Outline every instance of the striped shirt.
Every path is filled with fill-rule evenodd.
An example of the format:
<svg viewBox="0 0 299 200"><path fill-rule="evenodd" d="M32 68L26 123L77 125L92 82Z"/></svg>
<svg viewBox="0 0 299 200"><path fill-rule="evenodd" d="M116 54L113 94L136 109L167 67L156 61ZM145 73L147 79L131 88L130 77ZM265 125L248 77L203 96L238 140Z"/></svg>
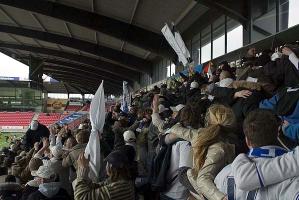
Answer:
<svg viewBox="0 0 299 200"><path fill-rule="evenodd" d="M107 181L101 182L96 184L92 183L91 182L91 181L85 178L88 174L88 170L84 169L78 169L77 174L77 182L75 186L74 197L75 195L75 200L134 200L135 198L134 189L134 185L132 181L126 180L120 180L115 182Z"/></svg>

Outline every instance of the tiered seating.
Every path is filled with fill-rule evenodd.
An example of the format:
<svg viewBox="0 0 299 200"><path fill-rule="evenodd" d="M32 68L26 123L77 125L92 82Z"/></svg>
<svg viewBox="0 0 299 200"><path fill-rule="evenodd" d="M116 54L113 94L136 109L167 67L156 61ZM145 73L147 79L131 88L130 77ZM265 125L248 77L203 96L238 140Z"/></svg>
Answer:
<svg viewBox="0 0 299 200"><path fill-rule="evenodd" d="M34 113L32 112L0 112L0 126L29 126L34 115Z"/></svg>
<svg viewBox="0 0 299 200"><path fill-rule="evenodd" d="M82 107L83 106L75 105L68 105L65 110L66 111L79 111Z"/></svg>
<svg viewBox="0 0 299 200"><path fill-rule="evenodd" d="M42 124L46 125L47 126L55 123L60 120L61 114L59 113L49 113L51 114L45 113L40 113L38 119L38 121Z"/></svg>
<svg viewBox="0 0 299 200"><path fill-rule="evenodd" d="M89 111L90 109L90 104L86 104L82 109L82 111Z"/></svg>
<svg viewBox="0 0 299 200"><path fill-rule="evenodd" d="M61 120L68 116L69 115L71 114L61 114L60 120Z"/></svg>

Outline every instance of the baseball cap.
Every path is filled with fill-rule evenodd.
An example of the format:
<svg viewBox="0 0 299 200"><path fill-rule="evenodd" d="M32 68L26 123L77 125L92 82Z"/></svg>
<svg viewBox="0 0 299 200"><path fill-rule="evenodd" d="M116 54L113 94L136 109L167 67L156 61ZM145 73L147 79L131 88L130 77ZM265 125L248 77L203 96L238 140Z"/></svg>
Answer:
<svg viewBox="0 0 299 200"><path fill-rule="evenodd" d="M200 87L199 86L199 84L195 81L194 81L190 84L190 88L193 89Z"/></svg>
<svg viewBox="0 0 299 200"><path fill-rule="evenodd" d="M123 168L127 163L128 165L128 160L127 155L122 152L122 151L117 150L115 151L114 151L107 156L105 160L110 164L113 166L111 167L119 168Z"/></svg>
<svg viewBox="0 0 299 200"><path fill-rule="evenodd" d="M186 106L182 104L180 104L174 107L170 107L170 109L174 112L178 112Z"/></svg>
<svg viewBox="0 0 299 200"><path fill-rule="evenodd" d="M161 113L165 111L170 110L163 105L161 103L158 107L159 111L159 113Z"/></svg>
<svg viewBox="0 0 299 200"><path fill-rule="evenodd" d="M128 141L136 140L136 137L134 132L130 130L126 131L125 131L123 135L125 143L126 142L130 142Z"/></svg>
<svg viewBox="0 0 299 200"><path fill-rule="evenodd" d="M47 166L42 165L42 167L41 165L37 171L33 171L31 172L32 176L37 177L43 178L45 179L49 179L55 175L55 173L53 169L51 168L53 167Z"/></svg>

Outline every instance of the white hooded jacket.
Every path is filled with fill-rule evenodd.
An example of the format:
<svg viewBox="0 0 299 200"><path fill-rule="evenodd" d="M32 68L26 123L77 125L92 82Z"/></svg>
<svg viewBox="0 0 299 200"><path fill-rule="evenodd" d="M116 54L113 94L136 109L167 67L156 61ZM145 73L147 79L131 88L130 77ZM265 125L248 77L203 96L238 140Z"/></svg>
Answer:
<svg viewBox="0 0 299 200"><path fill-rule="evenodd" d="M291 157L289 152L282 156L278 156L274 158L256 157L246 156L248 160L244 163L250 163L243 165L240 161L240 155L236 160L239 159L237 167L235 161L233 165L228 165L219 173L215 179L215 183L218 189L223 192L228 194L228 200L277 200L281 199L292 200L299 200L299 178L291 178L289 179L285 178L280 181L274 181L277 183L267 186L271 181L275 180L279 180L284 174L276 174L273 172L278 169L287 169L288 174L291 170L291 168L278 166L274 167L274 171L265 165L263 165L263 170L260 170L260 166L257 164L265 163L269 163L269 161L277 160L282 157ZM239 184L245 185L246 190L240 189ZM279 148L281 147L270 146L269 149ZM244 158L244 155L241 156ZM236 174L236 177L233 176ZM298 169L294 171L298 171Z"/></svg>
<svg viewBox="0 0 299 200"><path fill-rule="evenodd" d="M260 188L263 186L265 187L270 185L279 183L288 179L299 176L299 146L292 151L282 155L274 158L264 159L257 159L251 160L248 156L244 154L240 154L240 155L236 157L232 164L232 173L235 178L236 186L239 189L243 190L248 191ZM258 178L258 174L262 174L261 179Z"/></svg>

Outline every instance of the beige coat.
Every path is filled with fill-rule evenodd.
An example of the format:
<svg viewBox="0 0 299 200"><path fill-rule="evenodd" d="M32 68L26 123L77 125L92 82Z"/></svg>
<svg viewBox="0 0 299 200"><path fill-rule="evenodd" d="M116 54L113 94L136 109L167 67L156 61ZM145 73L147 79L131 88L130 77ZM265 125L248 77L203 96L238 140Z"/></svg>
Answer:
<svg viewBox="0 0 299 200"><path fill-rule="evenodd" d="M78 144L73 147L67 157L63 159L62 164L63 167L69 167L73 166L77 171L77 161L79 157L80 154L85 151L86 145L88 144L84 143L86 144Z"/></svg>
<svg viewBox="0 0 299 200"><path fill-rule="evenodd" d="M227 143L223 142L219 142L210 146L208 150L205 162L203 166L197 174L191 169L187 171L188 180L192 185L199 195L193 195L198 199L203 199L202 196L203 195L210 200L222 200L226 195L218 190L214 184L214 180L217 174L227 165L233 161L235 154L234 145ZM194 143L197 137L200 132L200 130L184 128L180 124L176 124L171 128L169 132L175 134L179 137L186 140L191 142L191 143L194 148Z"/></svg>

